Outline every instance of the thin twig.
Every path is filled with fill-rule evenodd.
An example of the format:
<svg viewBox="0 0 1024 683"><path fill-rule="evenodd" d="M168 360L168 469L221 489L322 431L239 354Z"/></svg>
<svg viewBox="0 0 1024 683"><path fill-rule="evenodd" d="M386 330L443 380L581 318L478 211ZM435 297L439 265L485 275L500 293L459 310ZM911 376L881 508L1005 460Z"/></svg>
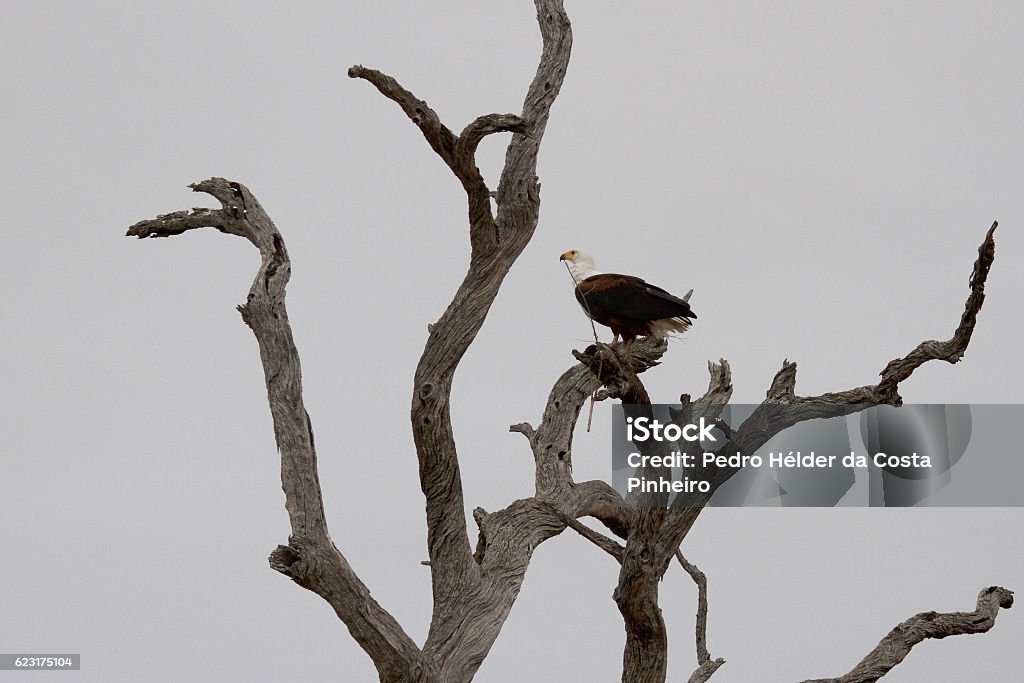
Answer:
<svg viewBox="0 0 1024 683"><path fill-rule="evenodd" d="M726 661L721 658L712 661L706 646L707 612L708 614L707 583L706 575L695 565L686 560L681 551L677 548L675 556L679 563L690 576L698 588L698 607L695 626L696 642L696 650L698 667L691 675L687 683L705 683Z"/></svg>
<svg viewBox="0 0 1024 683"><path fill-rule="evenodd" d="M696 616L696 646L697 662L701 665L710 660L710 655L706 645L706 636L708 605L707 596L707 582L706 575L695 565L686 560L681 551L677 549L675 556L679 563L690 576L698 588L698 608Z"/></svg>

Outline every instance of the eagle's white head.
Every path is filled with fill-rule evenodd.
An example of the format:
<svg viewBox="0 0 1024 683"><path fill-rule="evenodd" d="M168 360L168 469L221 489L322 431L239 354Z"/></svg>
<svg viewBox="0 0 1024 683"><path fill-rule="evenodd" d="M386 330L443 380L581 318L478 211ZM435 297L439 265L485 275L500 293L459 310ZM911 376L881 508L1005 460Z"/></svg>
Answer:
<svg viewBox="0 0 1024 683"><path fill-rule="evenodd" d="M561 255L560 260L568 262L572 276L577 284L583 280L594 275L599 274L594 261L590 254L580 250L570 250Z"/></svg>

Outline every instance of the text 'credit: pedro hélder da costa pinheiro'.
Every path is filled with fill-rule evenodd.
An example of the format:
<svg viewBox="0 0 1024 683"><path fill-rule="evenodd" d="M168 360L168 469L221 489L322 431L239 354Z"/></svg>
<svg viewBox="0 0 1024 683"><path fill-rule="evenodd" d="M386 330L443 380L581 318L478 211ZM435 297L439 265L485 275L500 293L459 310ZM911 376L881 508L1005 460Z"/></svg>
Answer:
<svg viewBox="0 0 1024 683"><path fill-rule="evenodd" d="M765 457L755 454L747 455L737 451L732 454L712 452L688 453L677 450L665 455L643 455L637 451L627 455L626 464L632 468L760 468L766 466L770 468L865 468L872 464L877 467L931 468L931 458L917 453L897 456L879 452L872 455L850 453L841 457L835 454L820 455L812 451L805 453L799 451L771 452ZM655 441L675 443L685 442L718 441L713 432L717 423L706 421L702 416L697 423L681 425L644 417L635 418L629 417L626 421L626 438L633 443ZM653 493L658 492L695 492L708 493L712 487L709 481L687 478L633 476L627 479L627 492Z"/></svg>

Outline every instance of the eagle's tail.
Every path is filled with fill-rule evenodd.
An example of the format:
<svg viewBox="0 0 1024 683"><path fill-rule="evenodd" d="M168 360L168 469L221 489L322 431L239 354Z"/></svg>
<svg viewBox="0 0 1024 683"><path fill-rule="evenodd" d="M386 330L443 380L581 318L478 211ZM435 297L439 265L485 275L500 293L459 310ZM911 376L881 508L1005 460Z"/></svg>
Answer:
<svg viewBox="0 0 1024 683"><path fill-rule="evenodd" d="M679 317L675 317L651 321L650 326L652 336L662 339L669 337L673 332L678 333L682 333L686 331L690 328L691 322L685 318Z"/></svg>

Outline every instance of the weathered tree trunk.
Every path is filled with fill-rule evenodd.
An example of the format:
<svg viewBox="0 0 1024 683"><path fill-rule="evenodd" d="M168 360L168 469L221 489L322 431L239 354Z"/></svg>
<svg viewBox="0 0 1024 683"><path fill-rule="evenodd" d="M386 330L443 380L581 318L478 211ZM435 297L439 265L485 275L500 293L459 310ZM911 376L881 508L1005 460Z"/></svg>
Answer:
<svg viewBox="0 0 1024 683"><path fill-rule="evenodd" d="M668 638L658 596L661 577L654 563L657 553L655 545L656 532L660 526L663 515L655 515L655 510L641 509L636 516L637 524L631 531L622 563L618 585L614 593L614 598L623 617L626 629L622 680L632 683L658 683L666 680L668 657Z"/></svg>

